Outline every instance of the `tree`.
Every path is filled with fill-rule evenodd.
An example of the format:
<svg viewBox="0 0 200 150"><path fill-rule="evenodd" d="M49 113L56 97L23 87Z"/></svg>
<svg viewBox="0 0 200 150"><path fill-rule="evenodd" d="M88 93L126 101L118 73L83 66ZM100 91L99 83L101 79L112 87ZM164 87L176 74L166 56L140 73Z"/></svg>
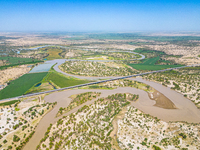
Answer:
<svg viewBox="0 0 200 150"><path fill-rule="evenodd" d="M161 150L161 148L155 145L153 145L154 150Z"/></svg>
<svg viewBox="0 0 200 150"><path fill-rule="evenodd" d="M8 142L7 141L6 138L3 142L4 144Z"/></svg>
<svg viewBox="0 0 200 150"><path fill-rule="evenodd" d="M8 147L8 150L13 148L12 147L10 144Z"/></svg>
<svg viewBox="0 0 200 150"><path fill-rule="evenodd" d="M20 139L16 134L15 136L14 134L13 139L14 142L18 142Z"/></svg>

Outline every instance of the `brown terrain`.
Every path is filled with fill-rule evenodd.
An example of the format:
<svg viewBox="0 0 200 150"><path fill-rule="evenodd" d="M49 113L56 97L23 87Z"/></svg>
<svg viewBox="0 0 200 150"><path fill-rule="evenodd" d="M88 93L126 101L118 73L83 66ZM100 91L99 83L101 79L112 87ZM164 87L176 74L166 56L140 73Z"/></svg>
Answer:
<svg viewBox="0 0 200 150"><path fill-rule="evenodd" d="M152 93L148 93L148 95L151 100L155 100L156 102L157 103L153 106L161 107L159 108L172 109L176 109L176 107L173 102L161 93L157 91L156 91Z"/></svg>

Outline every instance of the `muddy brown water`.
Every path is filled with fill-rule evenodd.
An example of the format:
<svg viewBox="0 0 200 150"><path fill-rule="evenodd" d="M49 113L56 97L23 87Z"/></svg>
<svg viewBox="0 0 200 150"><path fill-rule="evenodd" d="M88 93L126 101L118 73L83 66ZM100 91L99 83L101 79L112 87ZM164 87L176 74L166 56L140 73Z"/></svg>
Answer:
<svg viewBox="0 0 200 150"><path fill-rule="evenodd" d="M23 149L26 150L35 150L41 139L43 138L46 131L50 124L51 123L53 124L61 118L62 118L62 116L55 118L56 114L58 111L60 107L66 107L70 104L71 100L70 96L76 94L78 94L86 92L101 92L101 96L97 98L99 98L118 93L126 93L139 94L139 98L138 101L131 103L132 105L145 113L149 114L163 120L164 121L168 122L169 121L184 121L197 123L200 122L200 112L192 102L178 93L172 90L157 83L144 80L140 78L134 78L130 80L134 80L139 81L149 85L166 96L167 97L173 102L178 109L165 109L154 106L155 105L155 101L151 100L148 95L148 93L142 90L134 88L128 87L120 87L116 89L110 90L87 89L75 89L52 93L46 96L44 99L47 102L53 102L57 101L57 105L48 113L43 117L36 128L35 133L28 143L27 143ZM92 104L95 100L89 101L79 106L64 114L62 115L65 116L75 112L84 105L88 105Z"/></svg>

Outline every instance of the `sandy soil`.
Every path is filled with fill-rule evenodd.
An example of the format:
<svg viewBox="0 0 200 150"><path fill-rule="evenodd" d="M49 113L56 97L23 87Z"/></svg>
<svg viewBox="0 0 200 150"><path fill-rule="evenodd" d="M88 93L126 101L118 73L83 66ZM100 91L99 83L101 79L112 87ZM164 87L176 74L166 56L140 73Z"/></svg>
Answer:
<svg viewBox="0 0 200 150"><path fill-rule="evenodd" d="M23 75L24 74L29 72L31 68L29 67L27 66L29 65L21 65L21 66L13 68L10 68L3 70L0 71L0 85L5 84L5 82L10 81L8 80L13 80Z"/></svg>
<svg viewBox="0 0 200 150"><path fill-rule="evenodd" d="M176 107L173 102L161 93L157 91L156 91L152 93L148 93L148 95L151 100L155 100L156 102L157 103L153 106L161 107L159 108L172 109L176 109Z"/></svg>

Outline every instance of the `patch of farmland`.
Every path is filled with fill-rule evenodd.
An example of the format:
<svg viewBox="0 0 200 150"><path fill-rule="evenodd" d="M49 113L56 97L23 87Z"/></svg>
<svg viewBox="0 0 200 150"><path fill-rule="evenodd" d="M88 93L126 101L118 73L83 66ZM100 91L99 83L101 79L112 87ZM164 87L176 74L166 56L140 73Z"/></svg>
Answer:
<svg viewBox="0 0 200 150"><path fill-rule="evenodd" d="M160 70L169 68L173 68L183 66L181 65L150 65L136 64L130 64L128 65L134 68L134 69L141 70L149 70L147 71L154 70Z"/></svg>
<svg viewBox="0 0 200 150"><path fill-rule="evenodd" d="M0 57L0 60L4 60L5 61L5 65L14 64L22 64L30 62L39 61L36 59L26 58L12 57Z"/></svg>
<svg viewBox="0 0 200 150"><path fill-rule="evenodd" d="M49 81L53 82L53 83L62 88L65 87L77 85L87 83L90 81L86 80L82 80L74 78L64 76L60 74L53 72L51 72L47 78L46 80Z"/></svg>
<svg viewBox="0 0 200 150"><path fill-rule="evenodd" d="M9 85L0 91L0 99L4 99L18 96L22 95L29 89L37 83L41 81L47 74L47 72L42 72L44 73L38 73L26 74L15 80L10 82Z"/></svg>
<svg viewBox="0 0 200 150"><path fill-rule="evenodd" d="M143 63L135 64L127 64L130 66L135 69L140 70L160 70L169 68L173 68L183 66L181 65L156 65L155 63L160 60L160 57L153 57L155 58L151 58L143 60Z"/></svg>

